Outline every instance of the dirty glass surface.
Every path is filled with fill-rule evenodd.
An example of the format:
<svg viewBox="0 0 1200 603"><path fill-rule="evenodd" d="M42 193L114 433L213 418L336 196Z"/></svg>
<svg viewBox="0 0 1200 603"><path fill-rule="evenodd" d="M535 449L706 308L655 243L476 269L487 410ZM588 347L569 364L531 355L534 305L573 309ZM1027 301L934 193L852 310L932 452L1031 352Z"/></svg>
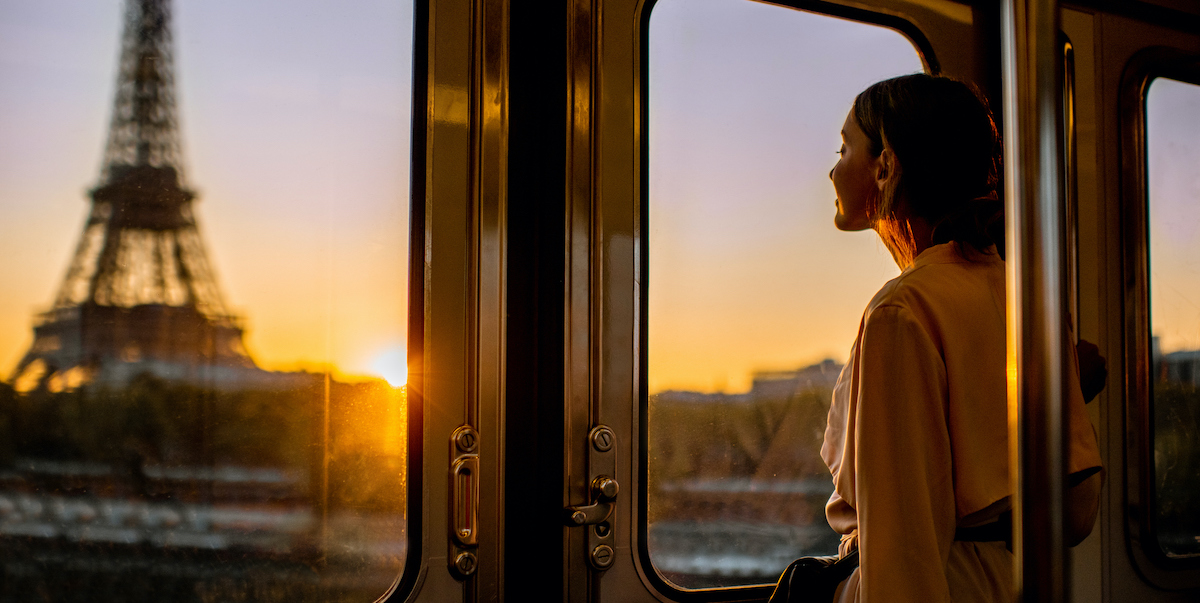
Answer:
<svg viewBox="0 0 1200 603"><path fill-rule="evenodd" d="M1200 556L1200 465L1200 392L1196 389L1200 384L1200 174L1200 86L1164 78L1153 80L1146 98L1150 261L1150 292L1153 466L1156 507L1156 534L1159 546L1168 557Z"/></svg>
<svg viewBox="0 0 1200 603"><path fill-rule="evenodd" d="M911 41L892 29L742 0L660 0L650 18L649 49L648 352L648 550L657 571L680 588L698 588L774 582L784 567L798 556L836 553L838 537L825 522L824 505L833 489L829 473L819 454L833 385L850 350L862 312L872 295L899 271L873 232L845 233L834 229L835 195L829 176L841 144L839 133L856 94L875 81L923 69Z"/></svg>
<svg viewBox="0 0 1200 603"><path fill-rule="evenodd" d="M405 341L411 38L410 1L359 3L354 11L316 0L61 2L14 0L0 4L0 288L0 601L372 602L392 589L406 555Z"/></svg>

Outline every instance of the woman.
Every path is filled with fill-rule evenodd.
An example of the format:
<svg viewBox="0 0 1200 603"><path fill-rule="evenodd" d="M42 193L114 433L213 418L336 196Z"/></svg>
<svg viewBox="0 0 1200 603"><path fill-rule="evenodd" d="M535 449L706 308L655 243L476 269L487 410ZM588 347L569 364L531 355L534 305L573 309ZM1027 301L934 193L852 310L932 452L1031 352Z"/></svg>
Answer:
<svg viewBox="0 0 1200 603"><path fill-rule="evenodd" d="M1006 544L1010 489L1006 385L1005 270L997 245L1003 242L1002 206L997 200L1001 147L991 113L971 87L954 80L917 74L879 82L858 95L842 129L841 158L830 173L837 195L836 227L849 231L875 229L903 272L880 290L865 310L851 354L834 391L822 453L836 485L826 509L829 524L843 536L839 554L859 550L860 566L839 588L836 600L867 603L1011 601L1012 559ZM1069 471L1081 479L1099 470L1100 459L1081 395L1070 399ZM1098 474L1077 492L1082 516L1076 531L1089 532L1098 500Z"/></svg>

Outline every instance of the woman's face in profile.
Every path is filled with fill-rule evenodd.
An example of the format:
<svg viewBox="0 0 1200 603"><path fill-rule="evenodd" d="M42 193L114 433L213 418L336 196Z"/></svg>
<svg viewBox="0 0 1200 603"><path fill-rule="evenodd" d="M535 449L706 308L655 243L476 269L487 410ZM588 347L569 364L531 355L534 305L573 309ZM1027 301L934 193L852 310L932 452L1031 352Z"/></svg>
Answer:
<svg viewBox="0 0 1200 603"><path fill-rule="evenodd" d="M876 177L880 157L871 155L869 140L855 119L851 110L846 119L841 133L842 145L839 151L840 158L830 173L837 197L836 204L835 226L842 231L859 231L872 227L867 208L874 204L874 199L879 193Z"/></svg>

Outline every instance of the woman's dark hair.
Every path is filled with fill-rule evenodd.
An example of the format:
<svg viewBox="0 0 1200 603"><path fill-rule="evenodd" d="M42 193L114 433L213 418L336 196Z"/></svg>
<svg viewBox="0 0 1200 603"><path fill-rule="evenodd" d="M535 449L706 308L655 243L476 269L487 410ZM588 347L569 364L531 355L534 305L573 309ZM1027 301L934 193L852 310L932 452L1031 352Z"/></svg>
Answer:
<svg viewBox="0 0 1200 603"><path fill-rule="evenodd" d="M913 74L882 81L870 86L856 97L853 109L854 117L870 141L872 154L877 156L887 147L894 153L899 169L894 190L883 192L874 217L893 226L904 218L915 217L925 219L932 228L932 244L951 242L969 245L982 252L995 244L1003 256L1003 205L997 194L1001 173L1002 144L986 101L973 86L950 78ZM898 215L900 198L907 201L904 215ZM892 238L903 235L892 231Z"/></svg>

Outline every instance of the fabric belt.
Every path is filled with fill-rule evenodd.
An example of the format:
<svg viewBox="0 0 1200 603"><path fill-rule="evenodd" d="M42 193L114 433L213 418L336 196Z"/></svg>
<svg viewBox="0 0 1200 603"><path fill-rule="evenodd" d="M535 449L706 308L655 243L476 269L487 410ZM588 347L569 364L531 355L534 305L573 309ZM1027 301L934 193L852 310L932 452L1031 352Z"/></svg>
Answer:
<svg viewBox="0 0 1200 603"><path fill-rule="evenodd" d="M1012 511L1006 511L998 517L996 521L978 526L957 528L955 534L955 541L986 542L1003 541L1008 549L1012 551Z"/></svg>

